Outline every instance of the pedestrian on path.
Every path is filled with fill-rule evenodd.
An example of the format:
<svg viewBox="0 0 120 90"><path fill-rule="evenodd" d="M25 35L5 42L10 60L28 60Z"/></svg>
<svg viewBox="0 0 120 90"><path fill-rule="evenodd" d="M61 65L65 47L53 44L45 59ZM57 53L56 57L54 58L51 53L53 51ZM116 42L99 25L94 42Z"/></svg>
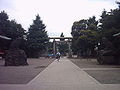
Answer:
<svg viewBox="0 0 120 90"><path fill-rule="evenodd" d="M60 61L60 57L61 55L59 51L58 53L57 51L56 56L57 61Z"/></svg>

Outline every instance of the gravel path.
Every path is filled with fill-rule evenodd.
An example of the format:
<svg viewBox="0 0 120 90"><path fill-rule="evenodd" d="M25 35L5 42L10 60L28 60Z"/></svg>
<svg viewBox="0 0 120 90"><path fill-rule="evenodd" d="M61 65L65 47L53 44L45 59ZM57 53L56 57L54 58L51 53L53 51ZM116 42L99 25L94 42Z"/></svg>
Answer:
<svg viewBox="0 0 120 90"><path fill-rule="evenodd" d="M41 72L50 64L55 60L53 59L49 59L42 58L38 59L28 59L28 61L29 65L27 66L9 66L5 67L4 64L4 60L0 60L0 84L27 84L29 82ZM96 60L97 59L86 60L88 59L69 59L80 68L87 72L87 73L98 81L102 84L120 84L120 65L99 65Z"/></svg>

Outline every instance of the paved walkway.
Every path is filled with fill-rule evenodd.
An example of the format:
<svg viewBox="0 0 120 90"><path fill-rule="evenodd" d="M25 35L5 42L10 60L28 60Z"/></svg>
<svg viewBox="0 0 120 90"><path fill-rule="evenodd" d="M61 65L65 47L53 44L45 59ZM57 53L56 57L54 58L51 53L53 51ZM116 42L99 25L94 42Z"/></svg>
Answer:
<svg viewBox="0 0 120 90"><path fill-rule="evenodd" d="M0 90L120 90L120 84L101 84L93 78L90 76L85 72L74 64L69 60L65 58L62 58L60 62L56 61L56 60L51 64L43 71L37 76L26 85L22 84L21 85L17 84L0 84Z"/></svg>

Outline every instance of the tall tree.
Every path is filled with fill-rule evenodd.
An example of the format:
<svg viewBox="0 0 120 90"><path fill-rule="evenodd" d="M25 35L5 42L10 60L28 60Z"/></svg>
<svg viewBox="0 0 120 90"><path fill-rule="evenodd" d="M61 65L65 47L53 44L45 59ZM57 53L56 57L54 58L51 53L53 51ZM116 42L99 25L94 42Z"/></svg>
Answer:
<svg viewBox="0 0 120 90"><path fill-rule="evenodd" d="M98 40L94 38L97 38L98 34L97 36L98 27L97 24L98 26L98 21L96 21L96 17L94 15L93 17L89 17L91 18L84 20L86 19L83 19L78 22L74 22L72 27L72 31L71 33L73 37L72 44L72 52L73 50L74 54L78 54L78 55L86 52L87 50L92 51L93 51L95 45L97 41L95 40Z"/></svg>
<svg viewBox="0 0 120 90"><path fill-rule="evenodd" d="M79 21L75 21L73 24L72 29L72 33L71 31L72 36L77 38L79 35L79 31L82 30L86 30L87 28L87 20L83 19Z"/></svg>
<svg viewBox="0 0 120 90"><path fill-rule="evenodd" d="M100 23L101 23L99 27L100 27L100 32L101 36L100 34L101 38L101 42L102 43L103 40L102 39L103 38L105 37L106 38L112 43L115 48L116 46L118 51L120 47L120 40L118 39L116 38L118 37L114 37L114 34L119 33L120 33L120 8L118 8L114 9L112 11L112 8L110 12L104 11L106 10L103 11L101 16ZM101 44L101 47L102 48L104 48L104 45ZM118 5L120 5L119 3L118 1Z"/></svg>
<svg viewBox="0 0 120 90"><path fill-rule="evenodd" d="M78 51L81 56L87 56L93 53L94 53L95 44L96 46L97 44L98 35L96 31L88 30L81 30L80 33L81 33L78 39L77 38L77 43Z"/></svg>
<svg viewBox="0 0 120 90"><path fill-rule="evenodd" d="M87 29L90 30L94 30L94 31L98 30L98 26L96 25L98 25L98 21L96 21L96 17L94 16L92 17L90 17L87 21L87 27L88 25Z"/></svg>
<svg viewBox="0 0 120 90"><path fill-rule="evenodd" d="M46 49L46 45L48 42L48 38L47 31L45 31L46 25L45 27L45 23L44 25L42 20L41 20L39 15L37 15L35 20L33 20L33 24L31 25L30 26L27 37L27 46L29 50L29 55L33 56L34 57L38 57L38 53L44 51Z"/></svg>
<svg viewBox="0 0 120 90"><path fill-rule="evenodd" d="M8 28L9 30L10 25L10 21L7 19L9 18L6 12L5 11L1 11L0 16L0 35L6 35Z"/></svg>
<svg viewBox="0 0 120 90"><path fill-rule="evenodd" d="M108 12L104 10L102 13L100 21L101 25L100 24L101 36L104 37L105 37L111 41L112 41L113 34L115 34L119 32L120 32L120 9L118 8L119 9L110 10L112 11Z"/></svg>
<svg viewBox="0 0 120 90"><path fill-rule="evenodd" d="M77 54L78 52L79 47L77 45L77 41L80 35L80 31L82 30L86 30L87 28L87 20L83 19L79 21L76 21L73 23L71 35L73 36L72 43L72 50L74 54Z"/></svg>
<svg viewBox="0 0 120 90"><path fill-rule="evenodd" d="M19 37L23 37L24 33L25 35L25 31L22 27L21 24L16 24L18 23L14 20L12 20L10 21L8 16L6 12L5 11L1 11L0 16L0 35L6 36L12 39L13 40ZM10 44L10 42L8 41L2 40L3 43L1 43L1 46L4 46L0 48L4 49L8 49Z"/></svg>
<svg viewBox="0 0 120 90"><path fill-rule="evenodd" d="M10 27L7 31L7 36L13 39L15 39L19 37L23 37L23 35L26 35L25 31L21 24L18 24L15 20L11 20L10 23Z"/></svg>

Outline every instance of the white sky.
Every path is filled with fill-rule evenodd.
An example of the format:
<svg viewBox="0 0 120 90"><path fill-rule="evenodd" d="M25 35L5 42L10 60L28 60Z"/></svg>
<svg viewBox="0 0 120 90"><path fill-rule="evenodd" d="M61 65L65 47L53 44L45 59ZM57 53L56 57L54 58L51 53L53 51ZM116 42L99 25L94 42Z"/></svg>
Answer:
<svg viewBox="0 0 120 90"><path fill-rule="evenodd" d="M22 24L23 28L27 30L32 23L32 22L35 18L35 15L39 14L44 23L47 27L46 26L46 31L48 31L48 35L51 36L61 36L59 35L63 32L65 36L71 36L71 28L74 21L78 21L82 19L88 19L88 18L93 16L94 14L99 19L102 12L104 8L105 9L108 11L111 9L113 9L117 8L117 4L115 4L115 1L117 0L0 0L0 11L1 11L5 10L11 19L15 19L18 23Z"/></svg>

